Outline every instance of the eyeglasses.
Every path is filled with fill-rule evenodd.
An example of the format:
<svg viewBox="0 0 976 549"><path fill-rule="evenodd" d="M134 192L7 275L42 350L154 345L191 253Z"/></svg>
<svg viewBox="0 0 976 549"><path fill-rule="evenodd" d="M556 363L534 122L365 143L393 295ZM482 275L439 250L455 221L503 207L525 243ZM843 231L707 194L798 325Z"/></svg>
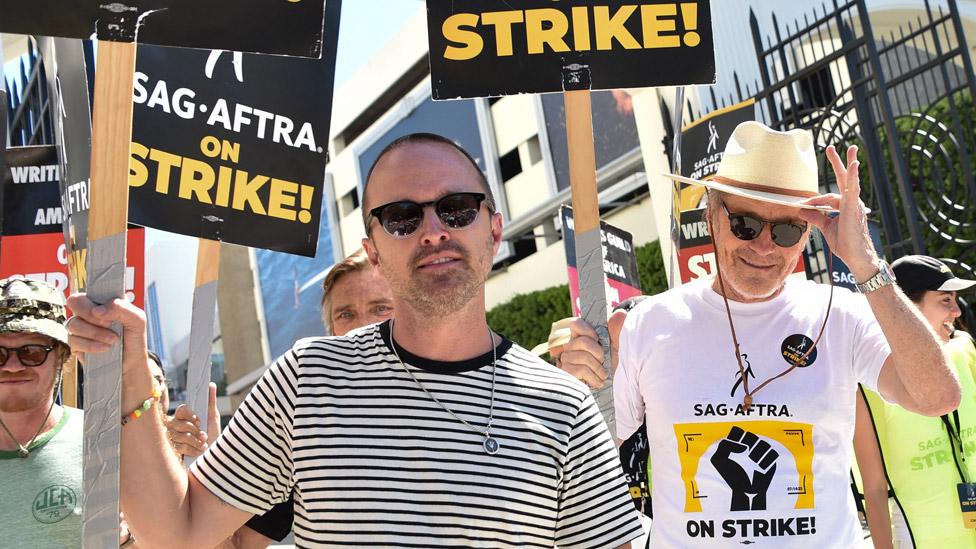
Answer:
<svg viewBox="0 0 976 549"><path fill-rule="evenodd" d="M484 193L459 192L446 195L435 201L420 203L406 200L389 203L372 209L366 219L366 228L368 233L370 223L373 218L377 218L388 234L396 238L407 238L418 230L424 218L425 209L432 205L436 214L442 223L452 229L462 229L472 224L478 216L482 202L486 204L490 213L494 213L493 204Z"/></svg>
<svg viewBox="0 0 976 549"><path fill-rule="evenodd" d="M16 353L19 360L24 366L31 367L36 367L42 365L46 360L49 354L56 347L37 344L30 344L15 348L0 346L0 367L4 366L12 354Z"/></svg>
<svg viewBox="0 0 976 549"><path fill-rule="evenodd" d="M749 241L758 237L766 224L770 225L772 241L780 247L788 248L797 244L807 229L807 225L788 222L773 222L764 220L745 214L732 214L723 203L723 208L728 216L731 232L740 240Z"/></svg>

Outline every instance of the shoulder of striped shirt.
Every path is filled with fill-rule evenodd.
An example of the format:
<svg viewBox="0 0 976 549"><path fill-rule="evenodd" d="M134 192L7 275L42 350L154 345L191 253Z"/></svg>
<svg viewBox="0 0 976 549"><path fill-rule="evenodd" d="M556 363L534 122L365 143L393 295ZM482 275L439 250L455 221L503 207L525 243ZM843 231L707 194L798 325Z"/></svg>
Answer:
<svg viewBox="0 0 976 549"><path fill-rule="evenodd" d="M541 378L549 378L556 384L571 392L572 396L582 399L591 392L588 387L573 376L535 355L513 341L511 346L504 356L500 357L500 364L506 365L511 372ZM361 348L365 345L371 345L375 347L382 345L378 332L380 325L373 325L350 333L344 336L324 336L299 339L291 349L298 358L307 351L326 352L333 350L347 353ZM383 353L393 357L384 346Z"/></svg>

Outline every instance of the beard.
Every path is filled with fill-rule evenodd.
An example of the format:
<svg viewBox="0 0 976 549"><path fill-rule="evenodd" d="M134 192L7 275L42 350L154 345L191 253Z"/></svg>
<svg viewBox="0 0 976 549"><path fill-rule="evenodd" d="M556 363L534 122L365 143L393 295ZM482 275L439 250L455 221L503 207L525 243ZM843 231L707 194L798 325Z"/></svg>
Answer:
<svg viewBox="0 0 976 549"><path fill-rule="evenodd" d="M34 383L39 383L43 385L42 387L37 387L30 391L15 390L10 394L0 396L0 412L11 413L24 412L50 404L49 398L53 398L60 378L61 373L59 369L48 383L44 383L42 378L35 378ZM1 379L7 376L0 376Z"/></svg>
<svg viewBox="0 0 976 549"><path fill-rule="evenodd" d="M453 314L461 310L473 299L478 296L483 289L491 259L494 241L490 233L484 249L474 259L471 253L457 242L450 240L435 247L423 248L415 253L408 264L408 274L404 276L390 265L380 259L379 269L388 282L394 295L405 301L415 310L423 316L435 318ZM425 258L442 252L452 252L460 257L453 268L437 273L426 273L414 267Z"/></svg>

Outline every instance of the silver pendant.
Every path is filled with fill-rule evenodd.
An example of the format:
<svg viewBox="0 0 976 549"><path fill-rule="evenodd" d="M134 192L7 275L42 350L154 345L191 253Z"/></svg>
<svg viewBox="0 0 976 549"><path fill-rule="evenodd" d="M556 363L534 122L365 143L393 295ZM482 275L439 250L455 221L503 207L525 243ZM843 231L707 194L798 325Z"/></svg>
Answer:
<svg viewBox="0 0 976 549"><path fill-rule="evenodd" d="M20 447L18 451L18 456L21 458L25 458L29 457L29 450L23 447Z"/></svg>
<svg viewBox="0 0 976 549"><path fill-rule="evenodd" d="M500 445L497 440L487 435L483 443L483 446L487 454L491 455L495 455L500 449Z"/></svg>

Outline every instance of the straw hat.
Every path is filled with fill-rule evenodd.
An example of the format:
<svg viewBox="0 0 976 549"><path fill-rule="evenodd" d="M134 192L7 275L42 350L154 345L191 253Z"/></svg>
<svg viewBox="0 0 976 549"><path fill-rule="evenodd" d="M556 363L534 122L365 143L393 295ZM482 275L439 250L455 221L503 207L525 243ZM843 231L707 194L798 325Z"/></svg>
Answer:
<svg viewBox="0 0 976 549"><path fill-rule="evenodd" d="M794 129L787 132L776 131L758 122L748 121L738 125L730 136L717 172L705 180L698 180L671 174L664 174L669 178L689 184L700 185L723 192L771 203L801 208L834 211L832 208L800 204L805 200L820 195L817 158L812 134L807 130Z"/></svg>

